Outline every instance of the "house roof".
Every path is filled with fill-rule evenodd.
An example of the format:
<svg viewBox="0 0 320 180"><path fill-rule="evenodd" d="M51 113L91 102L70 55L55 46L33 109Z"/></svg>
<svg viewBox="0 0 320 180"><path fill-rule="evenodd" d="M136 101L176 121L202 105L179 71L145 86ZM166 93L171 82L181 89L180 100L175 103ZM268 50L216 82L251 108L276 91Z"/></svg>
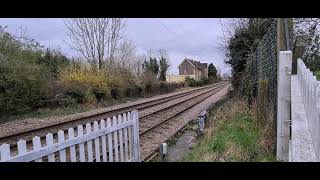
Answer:
<svg viewBox="0 0 320 180"><path fill-rule="evenodd" d="M195 61L191 59L185 58L184 61L188 61L190 64L199 69L203 69L207 68L207 63L202 63L199 61ZM180 66L182 63L179 65Z"/></svg>

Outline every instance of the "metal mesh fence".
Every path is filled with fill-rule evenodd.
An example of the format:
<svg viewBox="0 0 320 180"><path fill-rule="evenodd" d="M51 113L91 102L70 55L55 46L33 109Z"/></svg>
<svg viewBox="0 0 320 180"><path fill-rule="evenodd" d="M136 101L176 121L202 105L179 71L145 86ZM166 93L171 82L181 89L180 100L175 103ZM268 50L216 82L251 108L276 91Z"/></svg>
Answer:
<svg viewBox="0 0 320 180"><path fill-rule="evenodd" d="M273 120L276 121L277 89L277 23L275 19L274 19L269 27L267 32L260 41L256 50L256 51L251 54L248 58L245 72L242 82L244 90L249 98L256 98L257 94L258 87L258 83L260 79L267 80L268 82L267 97L267 108L266 106L267 112L271 115Z"/></svg>

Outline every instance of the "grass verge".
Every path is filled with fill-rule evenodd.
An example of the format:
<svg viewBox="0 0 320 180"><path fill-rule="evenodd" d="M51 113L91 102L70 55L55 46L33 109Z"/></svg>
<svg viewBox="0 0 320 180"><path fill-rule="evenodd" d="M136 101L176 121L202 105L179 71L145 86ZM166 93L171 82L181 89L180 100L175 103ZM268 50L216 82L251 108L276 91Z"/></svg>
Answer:
<svg viewBox="0 0 320 180"><path fill-rule="evenodd" d="M318 71L315 73L317 80L320 80L320 71Z"/></svg>
<svg viewBox="0 0 320 180"><path fill-rule="evenodd" d="M196 145L181 161L275 161L275 156L272 150L272 140L270 134L270 127L263 127L257 121L254 108L248 106L245 100L234 97L228 101L219 108L209 112L208 118L208 126L205 130L204 136L200 139Z"/></svg>

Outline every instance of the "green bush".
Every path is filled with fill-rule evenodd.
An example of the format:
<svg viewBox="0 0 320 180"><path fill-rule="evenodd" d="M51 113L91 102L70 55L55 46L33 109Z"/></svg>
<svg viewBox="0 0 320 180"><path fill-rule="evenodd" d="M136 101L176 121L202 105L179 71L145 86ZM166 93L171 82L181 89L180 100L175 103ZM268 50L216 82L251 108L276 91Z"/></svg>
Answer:
<svg viewBox="0 0 320 180"><path fill-rule="evenodd" d="M67 97L66 100L65 104L63 105L67 107L68 106L73 106L77 104L77 100L70 97Z"/></svg>
<svg viewBox="0 0 320 180"><path fill-rule="evenodd" d="M17 40L7 32L5 30L6 28L0 26L0 52L1 56L0 61L0 114L15 114L31 110L35 108L40 107L44 104L43 102L46 98L46 90L51 79L46 67L38 63L37 60L41 55L42 51L38 43L33 40L29 40L25 37L23 43Z"/></svg>
<svg viewBox="0 0 320 180"><path fill-rule="evenodd" d="M100 103L104 98L105 100L107 96L107 92L100 89L93 89L92 92L94 95L94 96L98 103Z"/></svg>
<svg viewBox="0 0 320 180"><path fill-rule="evenodd" d="M315 73L317 80L320 80L320 71L318 71Z"/></svg>
<svg viewBox="0 0 320 180"><path fill-rule="evenodd" d="M161 93L165 93L169 92L169 85L168 84L164 82L160 82L160 87L159 85L160 91Z"/></svg>
<svg viewBox="0 0 320 180"><path fill-rule="evenodd" d="M187 86L192 87L196 87L197 86L197 82L196 81L194 78L186 77L185 80L185 84L186 82Z"/></svg>
<svg viewBox="0 0 320 180"><path fill-rule="evenodd" d="M134 97L141 96L143 91L143 87L141 85L137 84L132 84L128 86L125 90L125 96L130 97Z"/></svg>
<svg viewBox="0 0 320 180"><path fill-rule="evenodd" d="M79 103L83 103L84 102L85 94L81 89L71 89L67 91L66 90L65 94L70 97L76 100L78 104Z"/></svg>
<svg viewBox="0 0 320 180"><path fill-rule="evenodd" d="M84 103L87 104L91 105L93 104L100 103L102 99L103 97L104 99L104 97L93 93L88 93L84 98ZM98 95L98 99L97 97Z"/></svg>
<svg viewBox="0 0 320 180"><path fill-rule="evenodd" d="M31 110L34 108L40 107L42 105L41 101L45 99L45 90L48 84L48 79L46 71L39 65L26 63L25 61L11 60L5 60L0 63L0 114L4 113L9 114L14 114L22 112Z"/></svg>
<svg viewBox="0 0 320 180"><path fill-rule="evenodd" d="M206 85L211 83L210 79L208 78L204 78L200 81L202 81L202 85Z"/></svg>
<svg viewBox="0 0 320 180"><path fill-rule="evenodd" d="M195 80L195 79L188 77L185 78L185 84L186 82L187 86L192 87L197 87L207 85L213 82L212 80L208 78L204 78L198 81Z"/></svg>
<svg viewBox="0 0 320 180"><path fill-rule="evenodd" d="M176 89L184 87L184 83L179 83L173 82L167 83L169 82L161 82L160 85L160 92L163 93L169 93L175 91Z"/></svg>
<svg viewBox="0 0 320 180"><path fill-rule="evenodd" d="M144 87L138 84L134 84L134 95L137 96L141 96L142 94L144 89L142 88Z"/></svg>
<svg viewBox="0 0 320 180"><path fill-rule="evenodd" d="M121 96L121 92L120 88L116 87L112 87L114 88L111 88L110 93L113 99L119 99Z"/></svg>
<svg viewBox="0 0 320 180"><path fill-rule="evenodd" d="M145 88L145 93L151 93L152 87L152 83L147 83L143 86L145 87L144 90Z"/></svg>

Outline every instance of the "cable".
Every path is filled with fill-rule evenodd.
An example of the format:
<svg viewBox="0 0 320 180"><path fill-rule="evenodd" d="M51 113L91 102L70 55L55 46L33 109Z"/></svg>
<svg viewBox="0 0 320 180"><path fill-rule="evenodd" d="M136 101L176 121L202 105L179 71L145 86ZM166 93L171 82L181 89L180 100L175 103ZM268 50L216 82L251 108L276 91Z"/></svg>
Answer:
<svg viewBox="0 0 320 180"><path fill-rule="evenodd" d="M175 34L175 35L179 35L177 33L169 29L166 25L156 18L153 18L158 21L156 22L158 22L168 31Z"/></svg>
<svg viewBox="0 0 320 180"><path fill-rule="evenodd" d="M174 40L175 39L179 37L181 38L181 36L185 36L185 33L181 33L179 34L172 30L167 26L159 20L155 18L154 19L159 23L165 28L166 28L166 30L176 35L174 36L176 37L169 39L171 40L164 41L159 43L161 44L165 44L169 42ZM204 45L208 45L210 47L217 48L214 45L208 42L209 43L200 43ZM186 42L186 44L191 45L192 48L192 45L190 43ZM188 38L187 38L186 40L192 40ZM181 27L180 25L179 27Z"/></svg>
<svg viewBox="0 0 320 180"><path fill-rule="evenodd" d="M157 22L161 24L166 30L174 34L174 38L172 38L169 40L168 41L160 42L160 44L163 44L171 41L177 38L186 35L184 33L180 33L180 34L172 30L166 25L156 18L153 19L157 20ZM187 40L189 40L188 38Z"/></svg>
<svg viewBox="0 0 320 180"><path fill-rule="evenodd" d="M175 37L167 41L165 41L166 43L173 40L177 38L185 35L184 33L180 33L180 34L172 30L165 24L158 19L156 18L153 19L169 32L173 34L174 34ZM207 58L209 61L210 63L211 61L209 60L212 59L212 58L207 55L196 55L197 58L202 59L203 59L203 57ZM222 66L227 67L225 66L227 65L222 63L222 64L215 61L215 62L211 62L213 63L214 63L214 65L218 68ZM212 45L214 44L208 43L204 43L207 45L215 47ZM224 37L225 39L224 30L223 32ZM221 24L221 20L220 18L220 22ZM190 40L189 38L186 40ZM163 41L161 44L164 43ZM190 43L186 43L189 44L190 46ZM202 58L199 57L202 56ZM201 44L203 44L202 42Z"/></svg>

